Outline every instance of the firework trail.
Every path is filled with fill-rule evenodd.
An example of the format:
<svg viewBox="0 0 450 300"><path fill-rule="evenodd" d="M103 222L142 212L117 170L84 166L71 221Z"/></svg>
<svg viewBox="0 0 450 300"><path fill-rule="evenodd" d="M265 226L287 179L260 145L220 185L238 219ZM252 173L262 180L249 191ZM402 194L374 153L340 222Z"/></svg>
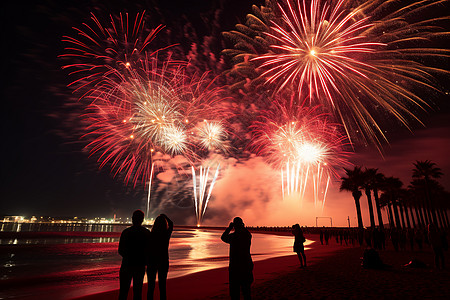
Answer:
<svg viewBox="0 0 450 300"><path fill-rule="evenodd" d="M424 63L448 58L449 50L433 46L435 41L448 35L439 25L449 20L448 16L425 19L448 1L387 1L375 0L361 1L339 0L330 1L316 0L301 0L293 1L283 0L275 4L269 1L267 7L254 8L254 14L248 16L246 25L237 26L237 31L231 31L225 35L235 43L235 48L225 51L232 56L236 66L231 72L249 82L253 78L256 87L264 80L267 90L296 92L303 97L308 96L313 105L321 104L343 124L349 138L362 139L381 147L381 142L386 139L382 126L386 119L395 119L408 128L409 119L419 121L414 112L426 109L428 104L414 93L424 90L433 91L434 87L432 74L449 73L441 67L428 66Z"/></svg>
<svg viewBox="0 0 450 300"><path fill-rule="evenodd" d="M128 14L121 15L119 24L112 16L109 27L103 26L93 14L92 19L101 34L95 31L91 26L84 24L89 33L77 29L81 39L66 37L64 41L74 46L66 48L67 54L62 56L78 62L64 67L74 70L71 75L75 74L80 77L70 85L77 86L75 93L83 93L80 99L87 103L87 112L82 116L86 125L86 132L83 137L91 141L87 146L91 155L96 156L101 168L110 164L114 176L120 174L126 183L148 183L147 215L150 209L152 177L161 167L159 163L155 165L154 154L159 153L173 156L182 155L193 165L207 153L214 150L226 151L229 147L224 123L227 115L222 104L224 98L222 88L215 86L214 79L210 79L209 73L186 76L187 62L173 61L169 55L155 55L164 49L149 52L149 45L162 26L148 32L143 26L143 14L137 15L132 31L129 27ZM210 192L203 204L203 215L210 197ZM140 38L147 31L144 39Z"/></svg>
<svg viewBox="0 0 450 300"><path fill-rule="evenodd" d="M192 166L193 185L194 201L195 210L197 221L197 226L201 225L203 217L206 211L211 195L213 188L219 173L220 163L216 169L212 180L209 175L210 167L206 167L200 166L199 170L198 181L194 166Z"/></svg>
<svg viewBox="0 0 450 300"><path fill-rule="evenodd" d="M336 169L348 164L347 158L349 154L345 151L346 139L341 133L338 125L329 122L326 114L320 112L318 107L307 107L304 100L301 105L296 101L286 101L279 97L274 100L274 107L267 111L263 112L259 120L253 124L253 137L251 146L254 151L266 158L267 161L280 170L283 196L288 195L298 196L302 201L309 186L312 192L315 205L323 208L331 178L338 178Z"/></svg>
<svg viewBox="0 0 450 300"><path fill-rule="evenodd" d="M162 76L157 80L153 70L150 78L133 77L132 80L116 84L115 88L107 91L102 89L91 94L96 97L88 107L88 112L83 116L89 125L85 137L91 141L87 146L91 154L97 156L101 166L110 165L114 175L124 174L124 181L135 185L139 182L144 183L148 182L147 214L150 210L151 190L153 176L161 168L160 164L155 165L154 154L159 153L171 156L182 155L191 164L192 168L206 156L215 151L225 152L229 149L228 136L225 124L227 114L221 104L223 97L221 88L213 88L208 80L203 77L195 81L179 73L175 74L176 78ZM194 177L194 187L199 186L199 193L194 192L197 220L200 225L208 204L218 173L218 168L211 182L208 178L209 171L203 170L199 183Z"/></svg>
<svg viewBox="0 0 450 300"><path fill-rule="evenodd" d="M149 176L148 190L147 205L146 216L148 217L150 215L149 212L150 208L151 192L152 181L154 168L154 163L152 163L150 177Z"/></svg>

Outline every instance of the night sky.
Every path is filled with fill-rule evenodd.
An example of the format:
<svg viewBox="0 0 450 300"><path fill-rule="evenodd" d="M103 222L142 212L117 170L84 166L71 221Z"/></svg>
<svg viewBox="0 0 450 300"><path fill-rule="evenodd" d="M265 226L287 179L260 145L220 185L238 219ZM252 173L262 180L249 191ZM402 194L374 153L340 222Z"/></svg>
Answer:
<svg viewBox="0 0 450 300"><path fill-rule="evenodd" d="M63 63L58 55L64 54L62 36L72 34L72 28L88 20L90 12L109 14L124 11L135 13L146 9L147 14L155 15L155 23L164 22L170 30L177 31L178 22L169 20L186 20L192 24L200 38L208 32L203 22L218 8L223 8L223 30L231 30L236 23L244 21L246 14L251 12L251 1L172 1L78 1L10 1L2 6L1 14L2 30L2 116L1 120L2 138L1 190L0 215L14 215L110 217L114 214L126 217L136 208L143 208L142 203L146 196L142 186L125 186L120 179L112 177L108 168L99 170L96 161L83 150L85 143L80 137L76 127L80 125L72 110L76 110L76 98L66 86L70 81L66 72L61 69ZM440 182L450 191L450 111L447 79L443 94L434 98L435 106L422 118L427 128L414 124L413 132L394 128L388 134L392 137L390 145L384 145L384 159L374 147L356 146L356 154L350 159L354 164L377 168L386 175L400 177L406 186L409 182L414 160L433 160L443 171L444 175ZM217 195L217 205L210 203L210 223L220 223L233 213L239 213L239 201L231 193ZM355 210L350 193L339 193L337 183L329 195L328 215L340 216L355 215ZM170 213L177 215L180 222L190 223L192 219L183 219L183 215L194 215L190 207L175 207ZM242 214L247 215L258 202L254 200L242 207ZM216 193L226 188L225 182L218 182ZM248 163L246 172L258 174L260 170L250 168ZM276 219L268 218L265 223L276 224ZM242 181L242 190L249 190ZM249 222L255 224L260 216Z"/></svg>

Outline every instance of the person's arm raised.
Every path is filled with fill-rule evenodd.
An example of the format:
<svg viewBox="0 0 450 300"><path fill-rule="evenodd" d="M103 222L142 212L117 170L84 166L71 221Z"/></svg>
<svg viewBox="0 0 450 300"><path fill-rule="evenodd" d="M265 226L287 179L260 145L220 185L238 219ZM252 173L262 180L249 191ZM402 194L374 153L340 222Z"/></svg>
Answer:
<svg viewBox="0 0 450 300"><path fill-rule="evenodd" d="M230 243L230 235L229 237L230 232L233 228L234 224L231 222L227 228L225 230L221 237L221 240L226 243Z"/></svg>
<svg viewBox="0 0 450 300"><path fill-rule="evenodd" d="M161 214L166 220L168 224L168 234L170 238L170 234L171 235L173 231L173 227L174 225L172 221L172 220L169 219L167 215L163 214Z"/></svg>

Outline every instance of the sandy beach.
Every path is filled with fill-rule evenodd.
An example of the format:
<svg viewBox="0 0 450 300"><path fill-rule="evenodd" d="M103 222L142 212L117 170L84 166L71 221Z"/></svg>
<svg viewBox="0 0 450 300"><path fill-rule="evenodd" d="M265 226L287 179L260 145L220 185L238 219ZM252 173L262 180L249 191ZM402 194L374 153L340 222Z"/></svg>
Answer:
<svg viewBox="0 0 450 300"><path fill-rule="evenodd" d="M386 250L380 252L380 256L384 263L391 266L384 270L367 270L362 268L360 259L365 249L358 246L348 246L337 244L333 239L328 245L321 245L318 241L318 235L310 234L306 238L315 241L306 252L308 263L308 268L299 268L296 255L285 256L256 262L254 270L255 281L252 286L252 293L253 299L298 299L302 298L315 299L365 299L369 298L386 299L421 299L425 298L434 299L448 299L450 295L450 274L448 270L438 271L433 268L433 257L431 248L426 245L422 251L413 251L409 250L396 252L389 243ZM220 268L168 280L168 299L228 299L228 273L227 268ZM87 296L75 299L82 300L97 300L116 299L118 295L118 289L106 292ZM412 258L419 259L429 266L420 269L404 267ZM445 257L448 265L448 251Z"/></svg>

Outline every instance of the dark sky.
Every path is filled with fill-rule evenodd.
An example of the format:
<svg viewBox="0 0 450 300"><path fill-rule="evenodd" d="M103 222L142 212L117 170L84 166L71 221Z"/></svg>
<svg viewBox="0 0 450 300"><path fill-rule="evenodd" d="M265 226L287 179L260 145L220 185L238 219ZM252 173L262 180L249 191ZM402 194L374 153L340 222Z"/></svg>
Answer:
<svg viewBox="0 0 450 300"><path fill-rule="evenodd" d="M1 188L0 215L103 216L108 217L115 213L126 215L141 205L144 194L140 188L126 187L121 180L112 178L107 168L99 171L96 162L83 151L84 144L69 130L71 121L75 127L80 124L72 118L67 103L74 100L66 86L69 81L66 73L61 70L62 63L58 56L63 53L62 36L72 33L71 26L78 26L89 17L90 11L103 12L107 14L123 11L122 7L126 2L128 11L141 11L143 7L150 11L157 9L168 18L178 18L184 13L188 14L191 22L201 24L201 13L207 13L214 6L203 0L191 1L76 1L10 1L1 8L2 36L2 83L1 94L3 115L1 119L2 141ZM442 181L449 191L450 154L450 116L447 95L439 101L439 108L423 118L428 128L415 128L414 133L401 131L386 149L384 161L375 149L358 149L353 162L370 167L379 167L385 174L398 176L407 181L412 168L412 161L430 159L438 163L445 175ZM224 30L229 30L238 20L242 21L246 13L250 12L250 1L226 1L226 13L231 15L223 25ZM198 25L200 35L206 29ZM234 12L241 12L234 17Z"/></svg>
<svg viewBox="0 0 450 300"><path fill-rule="evenodd" d="M91 12L106 16L110 14L128 11L132 14L146 10L148 14L156 11L167 20L156 20L155 25L162 21L178 20L186 13L193 24L201 24L201 13L207 14L219 5L221 1L210 2L201 0L191 1L175 0L167 1L39 1L9 1L1 8L3 65L2 98L3 102L1 126L3 138L2 146L1 191L0 215L58 215L109 216L124 209L127 213L140 204L143 194L130 187L125 187L120 180L112 178L108 169L99 171L95 161L82 151L84 145L68 130L67 122L73 122L73 126L79 125L77 120L73 120L65 104L75 99L70 96L71 90L65 86L70 82L66 72L61 70L63 63L57 56L64 53L62 36L73 34L71 27L77 27L88 20ZM227 1L226 12L250 11L250 1ZM230 28L239 20L228 18ZM206 34L205 29L198 25L199 34Z"/></svg>

